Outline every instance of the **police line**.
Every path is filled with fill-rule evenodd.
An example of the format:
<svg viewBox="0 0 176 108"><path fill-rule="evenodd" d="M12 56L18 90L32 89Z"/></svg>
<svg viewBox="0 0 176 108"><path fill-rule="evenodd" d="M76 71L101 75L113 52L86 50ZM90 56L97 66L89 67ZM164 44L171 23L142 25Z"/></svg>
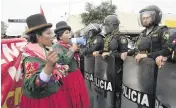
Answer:
<svg viewBox="0 0 176 108"><path fill-rule="evenodd" d="M113 91L112 84L112 82L104 80L97 78L94 77L94 75L85 71L84 75L85 79L90 80L88 81L94 82L95 80L95 85L100 88L106 91Z"/></svg>
<svg viewBox="0 0 176 108"><path fill-rule="evenodd" d="M138 65L135 61L135 57L127 57L127 59L124 63L123 75L121 99L121 108L139 108L137 107L146 108L172 108L176 107L176 95L174 91L176 91L175 89L176 85L176 79L173 79L174 75L176 75L176 64L169 64L169 66L167 66L168 64L166 63L166 66L163 67L163 69L159 69L159 74L158 72L155 63L155 61L149 58L143 59ZM113 105L108 105L114 103L107 103L108 99L115 102L117 100L113 97L115 96L109 98L107 94L109 93L109 97L116 94L116 88L114 84L115 75L109 75L115 73L114 71L115 65L113 65L112 57L109 57L109 59L112 58L108 62L108 56L105 60L96 57L94 62L95 66L94 72L92 72L84 71L84 78L94 84L94 88L90 88L95 90L94 91L94 104L98 103L104 105L101 105L101 108L111 108L106 106L115 106ZM164 88L165 85L162 85L160 80L164 80L165 84L170 85L169 88ZM175 102L163 101L164 100L159 97L165 98L163 97L167 97L167 99L171 101L175 100ZM161 86L161 84L164 91L166 93L160 93L162 89L157 86ZM102 95L101 99L102 100L98 100L97 96L101 95L100 94ZM100 108L100 106L95 106L91 108ZM172 95L172 97L166 96L169 94L166 92L170 92L169 96L170 95ZM160 75L162 74L160 73L170 73L168 74ZM168 67L170 68L165 69L165 67ZM172 79L172 82L170 80L168 79ZM102 98L103 96L104 98L103 100ZM173 83L174 80L175 83ZM98 88L99 90L96 89Z"/></svg>
<svg viewBox="0 0 176 108"><path fill-rule="evenodd" d="M133 89L126 87L128 86L122 85L122 92L123 96L124 96L131 101L132 101L140 105L145 106L151 108L152 104L152 94L148 94L137 91Z"/></svg>

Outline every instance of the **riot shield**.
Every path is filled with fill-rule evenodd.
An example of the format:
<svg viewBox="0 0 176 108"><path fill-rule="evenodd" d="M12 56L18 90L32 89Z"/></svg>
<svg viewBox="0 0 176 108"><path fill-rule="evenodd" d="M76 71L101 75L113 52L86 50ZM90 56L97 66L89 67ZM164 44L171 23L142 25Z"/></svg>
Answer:
<svg viewBox="0 0 176 108"><path fill-rule="evenodd" d="M94 108L114 108L114 98L115 94L114 90L115 86L115 60L113 56L109 56L104 59L101 58L103 57L96 57L95 60L95 72L94 76L95 80L94 89L95 89L94 104Z"/></svg>
<svg viewBox="0 0 176 108"><path fill-rule="evenodd" d="M128 58L124 61L123 70L123 80L122 89L121 104L121 108L154 108L154 99L156 88L156 77L157 73L156 70L155 61L149 58L147 58L141 59L139 63L136 63L135 58L133 57L126 57Z"/></svg>
<svg viewBox="0 0 176 108"><path fill-rule="evenodd" d="M88 92L89 97L91 105L91 108L93 108L94 100L93 102L94 96L94 88L93 90L94 84L94 73L95 59L93 56L89 55L90 56L85 56L84 59L84 76L86 85Z"/></svg>
<svg viewBox="0 0 176 108"><path fill-rule="evenodd" d="M176 108L176 64L171 63L167 62L162 68L158 70L157 86L156 93L156 99L155 108Z"/></svg>

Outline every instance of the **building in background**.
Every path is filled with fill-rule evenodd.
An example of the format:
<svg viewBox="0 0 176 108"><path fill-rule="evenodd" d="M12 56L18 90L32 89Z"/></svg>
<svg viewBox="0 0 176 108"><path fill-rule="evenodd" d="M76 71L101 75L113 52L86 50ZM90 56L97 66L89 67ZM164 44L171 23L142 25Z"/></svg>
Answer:
<svg viewBox="0 0 176 108"><path fill-rule="evenodd" d="M120 30L121 32L127 34L125 33L130 34L137 34L141 32L144 28L140 25L139 20L139 15L134 13L120 12L119 11L117 15L120 21ZM84 24L82 24L80 15L70 15L67 20L67 22L72 28L73 32L74 32L83 28L84 28ZM171 15L167 14L169 15L163 15L163 19L162 20L161 25L167 25L169 27L173 27L171 28L175 27L176 29L176 15Z"/></svg>
<svg viewBox="0 0 176 108"><path fill-rule="evenodd" d="M170 28L176 28L176 15L166 14L168 15L164 15L162 22L162 25L166 25Z"/></svg>
<svg viewBox="0 0 176 108"><path fill-rule="evenodd" d="M119 17L120 21L120 30L122 33L136 35L140 33L144 28L140 25L139 20L139 15L134 13L120 12L116 12L118 13L117 16ZM26 23L23 22L25 21L15 21L13 22L9 22L8 25L7 32L6 30L3 30L2 34L5 31L7 35L24 35L24 32L26 28ZM83 23L82 25L81 18L81 16L79 15L69 15L66 21L71 27L73 32L77 32L75 31L80 30L85 27ZM169 14L165 14L164 16L163 14L163 18L161 24L162 25L166 25L171 28L176 28L176 15ZM52 32L53 30L55 28L52 28ZM54 36L54 31L53 34ZM3 25L2 23L1 25Z"/></svg>
<svg viewBox="0 0 176 108"><path fill-rule="evenodd" d="M76 31L81 29L84 28L84 24L82 24L81 20L81 16L79 15L69 15L69 16L66 21L68 24L69 25L71 26L73 32L77 32Z"/></svg>

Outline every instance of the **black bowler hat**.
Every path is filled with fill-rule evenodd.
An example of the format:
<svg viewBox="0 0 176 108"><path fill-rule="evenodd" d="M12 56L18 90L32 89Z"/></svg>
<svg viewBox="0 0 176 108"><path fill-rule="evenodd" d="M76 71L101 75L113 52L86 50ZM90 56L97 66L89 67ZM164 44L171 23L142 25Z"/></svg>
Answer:
<svg viewBox="0 0 176 108"><path fill-rule="evenodd" d="M67 30L67 28L70 32L71 28L71 27L67 25L68 24L64 21L61 21L56 24L56 29L53 31L56 33L61 30Z"/></svg>
<svg viewBox="0 0 176 108"><path fill-rule="evenodd" d="M24 32L27 34L28 34L37 30L39 30L43 28L51 28L52 26L52 24L51 23L47 23L45 16L41 14L36 14L29 16L26 20L27 26L28 24L28 29Z"/></svg>

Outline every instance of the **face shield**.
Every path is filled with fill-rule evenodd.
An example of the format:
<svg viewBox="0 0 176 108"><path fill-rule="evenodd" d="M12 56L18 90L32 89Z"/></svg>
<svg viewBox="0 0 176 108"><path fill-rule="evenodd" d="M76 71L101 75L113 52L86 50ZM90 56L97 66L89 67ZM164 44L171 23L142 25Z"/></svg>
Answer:
<svg viewBox="0 0 176 108"><path fill-rule="evenodd" d="M140 22L143 27L147 27L151 25L155 20L156 13L155 12L155 11L145 11L141 13L140 14Z"/></svg>
<svg viewBox="0 0 176 108"><path fill-rule="evenodd" d="M107 34L111 33L114 29L115 30L119 29L119 26L120 22L111 22L107 23L109 22L104 22L104 27Z"/></svg>
<svg viewBox="0 0 176 108"><path fill-rule="evenodd" d="M100 35L101 35L105 37L106 33L107 35L105 28L105 26L102 26L101 29Z"/></svg>
<svg viewBox="0 0 176 108"><path fill-rule="evenodd" d="M91 37L95 36L99 31L100 27L97 27L100 25L96 24L98 25L95 25L91 23L86 27L86 28L88 32L88 36Z"/></svg>
<svg viewBox="0 0 176 108"><path fill-rule="evenodd" d="M95 25L91 23L87 26L87 30L89 31L92 30L99 31L99 28L97 26L99 26L98 23L95 27Z"/></svg>

